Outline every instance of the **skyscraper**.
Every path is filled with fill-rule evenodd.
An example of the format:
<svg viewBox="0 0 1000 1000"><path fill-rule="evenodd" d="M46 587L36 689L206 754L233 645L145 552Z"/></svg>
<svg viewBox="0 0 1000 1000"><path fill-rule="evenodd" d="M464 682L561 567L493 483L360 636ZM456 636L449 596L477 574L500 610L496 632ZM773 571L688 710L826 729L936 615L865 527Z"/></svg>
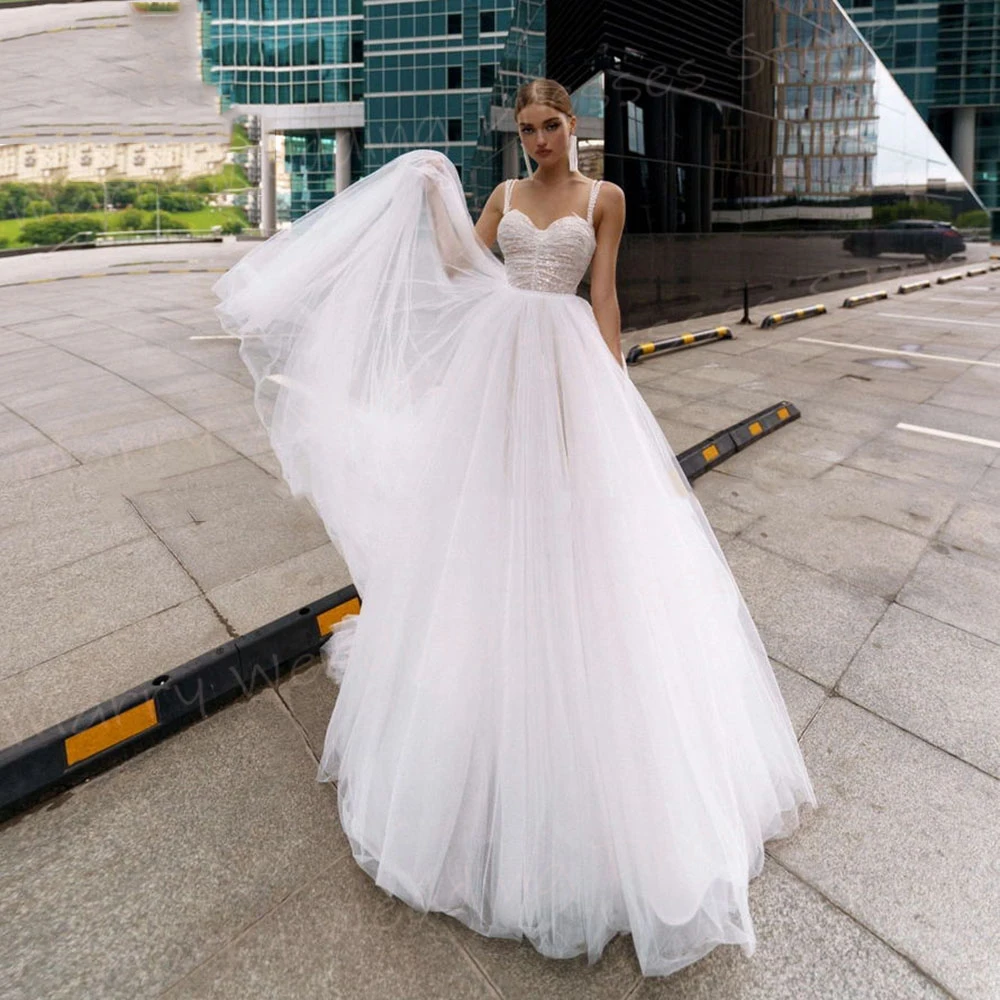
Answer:
<svg viewBox="0 0 1000 1000"><path fill-rule="evenodd" d="M991 213L993 238L1000 238L1000 42L1000 0L943 0L937 3L918 3L911 0L841 0L861 32L927 122Z"/></svg>

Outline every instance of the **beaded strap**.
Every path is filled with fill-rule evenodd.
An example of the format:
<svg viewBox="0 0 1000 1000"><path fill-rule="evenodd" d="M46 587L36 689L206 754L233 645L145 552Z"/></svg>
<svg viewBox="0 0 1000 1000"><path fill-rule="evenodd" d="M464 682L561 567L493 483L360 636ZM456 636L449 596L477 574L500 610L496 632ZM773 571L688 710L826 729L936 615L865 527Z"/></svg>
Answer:
<svg viewBox="0 0 1000 1000"><path fill-rule="evenodd" d="M504 201L503 214L506 214L509 210L514 180L515 179L508 179L505 183L505 196Z"/></svg>
<svg viewBox="0 0 1000 1000"><path fill-rule="evenodd" d="M597 180L592 185L588 207L587 220L588 222L592 223L593 210L596 203L596 198L599 187L602 182L601 180Z"/></svg>

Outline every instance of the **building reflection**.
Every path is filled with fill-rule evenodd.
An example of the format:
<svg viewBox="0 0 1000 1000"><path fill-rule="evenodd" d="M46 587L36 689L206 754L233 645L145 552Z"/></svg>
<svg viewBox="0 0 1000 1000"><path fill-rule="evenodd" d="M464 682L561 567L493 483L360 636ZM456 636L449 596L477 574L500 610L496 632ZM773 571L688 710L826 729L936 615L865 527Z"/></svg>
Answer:
<svg viewBox="0 0 1000 1000"><path fill-rule="evenodd" d="M616 4L552 0L546 6L547 73L570 89L592 172L617 182L626 192L628 218L617 270L624 328L634 328L738 307L745 283L755 304L928 269L930 255L922 252L919 233L910 235L906 251L880 250L886 241L850 242L852 232L878 229L899 218L930 213L932 219L949 220L982 204L835 0L686 0L618 21ZM677 25L713 23L713 30L678 41ZM497 159L516 136L498 135Z"/></svg>

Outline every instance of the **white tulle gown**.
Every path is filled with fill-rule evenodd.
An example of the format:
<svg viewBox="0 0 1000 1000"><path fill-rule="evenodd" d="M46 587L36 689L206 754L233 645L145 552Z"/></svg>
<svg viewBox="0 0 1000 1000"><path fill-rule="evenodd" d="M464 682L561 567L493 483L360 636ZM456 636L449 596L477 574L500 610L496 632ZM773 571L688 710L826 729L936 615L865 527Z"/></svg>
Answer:
<svg viewBox="0 0 1000 1000"><path fill-rule="evenodd" d="M596 959L616 932L630 932L643 974L668 975L725 942L756 950L746 886L762 869L765 840L790 834L799 824L799 805L817 801L767 655L710 525L645 401L602 340L591 306L575 293L595 250L593 186L587 216L567 215L541 230L508 203L498 231L503 264L477 239L454 166L443 153L418 148L393 160L248 254L215 285L221 322L241 337L240 353L254 377L259 410L291 490L313 501L363 598L360 614L342 621L323 650L330 674L340 685L317 777L337 782L340 820L358 863L381 887L420 911L444 911L483 935L526 939L546 956Z"/></svg>

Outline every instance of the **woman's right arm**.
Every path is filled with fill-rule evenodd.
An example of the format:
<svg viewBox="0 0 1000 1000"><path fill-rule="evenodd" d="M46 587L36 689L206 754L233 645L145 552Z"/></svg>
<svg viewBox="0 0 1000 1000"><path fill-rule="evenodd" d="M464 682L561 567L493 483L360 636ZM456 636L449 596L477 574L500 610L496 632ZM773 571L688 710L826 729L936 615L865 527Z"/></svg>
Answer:
<svg viewBox="0 0 1000 1000"><path fill-rule="evenodd" d="M455 221L450 214L442 196L440 185L444 183L452 183L451 178L443 177L443 169L431 161L433 169L441 175L425 173L425 187L432 230L445 271L449 278L453 278L469 269L474 263L471 241L464 240L457 230ZM478 249L489 254L493 239L488 243L483 239L483 247ZM481 231L478 223L474 231L481 239Z"/></svg>
<svg viewBox="0 0 1000 1000"><path fill-rule="evenodd" d="M496 240L498 228L503 212L505 182L501 182L494 189L485 203L483 210L475 225L475 231L485 246L491 248Z"/></svg>

